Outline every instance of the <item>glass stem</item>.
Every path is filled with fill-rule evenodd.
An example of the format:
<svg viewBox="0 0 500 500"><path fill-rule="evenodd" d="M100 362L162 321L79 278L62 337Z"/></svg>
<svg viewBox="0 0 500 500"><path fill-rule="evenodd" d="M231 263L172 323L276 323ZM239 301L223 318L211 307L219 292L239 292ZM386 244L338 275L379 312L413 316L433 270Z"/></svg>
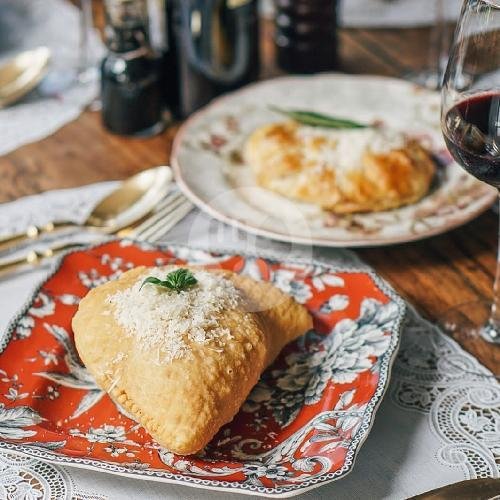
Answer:
<svg viewBox="0 0 500 500"><path fill-rule="evenodd" d="M442 44L444 22L443 17L443 0L435 0L433 7L434 9L434 19L430 34L430 45L428 55L428 66L429 78L436 81L428 81L428 87L439 88L440 84L440 69L441 63L440 63Z"/></svg>
<svg viewBox="0 0 500 500"><path fill-rule="evenodd" d="M438 90L442 87L444 75L449 58L452 33L448 16L449 10L450 12L449 0L438 0L438 22L440 25L440 29L437 64Z"/></svg>
<svg viewBox="0 0 500 500"><path fill-rule="evenodd" d="M499 214L499 246L498 251L496 273L494 287L494 294L490 318L490 325L495 332L491 332L490 336L498 338L500 334L500 212ZM499 198L499 209L500 207L500 196Z"/></svg>
<svg viewBox="0 0 500 500"><path fill-rule="evenodd" d="M92 29L93 22L92 9L92 0L80 0L80 28L79 51L78 72L80 76L84 76L90 65L90 33Z"/></svg>

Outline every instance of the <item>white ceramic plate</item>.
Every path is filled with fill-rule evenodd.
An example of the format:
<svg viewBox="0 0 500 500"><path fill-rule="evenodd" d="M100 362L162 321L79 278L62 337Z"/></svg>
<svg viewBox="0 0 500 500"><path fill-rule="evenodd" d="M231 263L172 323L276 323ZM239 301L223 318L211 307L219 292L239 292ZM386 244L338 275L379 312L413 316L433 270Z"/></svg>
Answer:
<svg viewBox="0 0 500 500"><path fill-rule="evenodd" d="M331 75L285 77L258 83L218 99L185 122L174 141L172 163L178 183L187 196L203 210L219 220L256 234L283 241L334 247L353 247L383 245L417 240L444 232L470 221L489 207L496 198L496 190L476 180L453 161L446 149L441 133L439 120L440 98L438 93L425 90L405 81L381 77L331 74ZM392 211L344 216L331 215L310 204L295 202L257 186L250 170L241 157L242 147L247 137L256 127L282 118L270 109L270 105L318 111L363 122L378 120L420 139L433 153L439 166L437 179L428 195L418 203Z"/></svg>

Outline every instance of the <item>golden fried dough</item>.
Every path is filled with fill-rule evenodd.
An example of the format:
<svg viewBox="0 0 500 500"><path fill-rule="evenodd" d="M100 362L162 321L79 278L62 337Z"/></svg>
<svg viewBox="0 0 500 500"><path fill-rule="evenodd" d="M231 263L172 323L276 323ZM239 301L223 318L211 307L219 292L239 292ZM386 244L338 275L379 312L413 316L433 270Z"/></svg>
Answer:
<svg viewBox="0 0 500 500"><path fill-rule="evenodd" d="M247 140L244 151L245 160L251 167L259 185L290 198L312 203L337 213L349 213L388 210L418 201L428 192L435 173L435 165L429 154L418 142L389 131L375 128L347 130L333 130L304 126L292 121L265 125L255 130Z"/></svg>
<svg viewBox="0 0 500 500"><path fill-rule="evenodd" d="M151 269L140 267L123 274L118 280L109 282L91 290L81 302L72 322L76 346L82 360L99 385L140 422L159 444L176 453L191 454L199 451L208 443L221 426L232 420L264 369L273 361L285 344L303 334L312 327L311 319L306 309L272 285L255 281L250 278L225 271L214 271L231 282L241 297L236 308L219 310L216 317L217 327L228 335L201 343L184 338L189 351L186 355L164 362L158 362L158 350L141 345L140 337L128 334L117 320L115 306L109 298L129 289L151 273ZM165 295L165 301L175 295Z"/></svg>

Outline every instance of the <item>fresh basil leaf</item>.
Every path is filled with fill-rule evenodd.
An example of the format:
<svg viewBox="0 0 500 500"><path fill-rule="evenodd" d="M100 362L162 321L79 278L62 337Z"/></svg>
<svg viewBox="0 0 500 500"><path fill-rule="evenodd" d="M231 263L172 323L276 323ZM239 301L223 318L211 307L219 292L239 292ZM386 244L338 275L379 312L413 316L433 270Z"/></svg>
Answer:
<svg viewBox="0 0 500 500"><path fill-rule="evenodd" d="M149 283L150 284L158 285L162 286L162 284L163 282L159 279L155 277L149 277L145 279L141 285L140 290L141 290L144 285Z"/></svg>
<svg viewBox="0 0 500 500"><path fill-rule="evenodd" d="M180 269L173 271L167 275L166 280L166 285L170 288L178 292L179 292L197 283L197 280L189 270L184 268L180 268Z"/></svg>
<svg viewBox="0 0 500 500"><path fill-rule="evenodd" d="M176 291L178 293L196 284L197 280L189 269L181 268L171 272L167 275L165 280L163 281L155 277L149 277L145 279L141 286L141 290L145 283L149 283Z"/></svg>

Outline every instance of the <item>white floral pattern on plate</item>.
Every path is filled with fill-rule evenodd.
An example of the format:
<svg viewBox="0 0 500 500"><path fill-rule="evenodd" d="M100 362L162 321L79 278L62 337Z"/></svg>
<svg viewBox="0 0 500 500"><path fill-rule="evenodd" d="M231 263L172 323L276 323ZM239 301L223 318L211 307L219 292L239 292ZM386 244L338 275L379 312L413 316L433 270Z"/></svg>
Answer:
<svg viewBox="0 0 500 500"><path fill-rule="evenodd" d="M19 406L12 408L7 408L4 403L0 403L0 438L16 440L35 436L37 431L25 429L27 427L34 426L42 421L42 417L33 409L27 406Z"/></svg>
<svg viewBox="0 0 500 500"><path fill-rule="evenodd" d="M107 242L90 250L70 252L53 276L34 295L36 302L43 293L54 308L50 314L35 315L30 303L12 323L1 356L22 347L26 351L25 370L12 374L20 362L11 358L0 380L6 387L0 394L7 402L0 409L0 447L55 462L113 472L133 477L151 478L219 489L224 488L275 496L289 496L343 476L350 471L355 456L371 425L373 415L388 382L388 373L398 341L404 308L402 301L374 274L355 269L336 270L322 264L280 261L260 256L211 253L170 246L164 249L142 248L124 242ZM95 384L79 361L68 324L84 289L106 281L134 265L158 263L159 258L163 262L188 262L219 266L250 274L257 279L268 279L306 305L318 321L318 328L290 345L266 373L243 409L228 426L223 427L206 449L196 456L182 457L170 453L154 443L141 427L111 402ZM323 300L317 300L318 293L326 300L340 293L350 299L330 311L319 311ZM17 323L25 317L35 319L30 338L16 336ZM52 423L50 416L54 408L64 412L64 418ZM25 398L25 385L34 388Z"/></svg>
<svg viewBox="0 0 500 500"><path fill-rule="evenodd" d="M408 82L384 77L337 75L304 77L285 77L259 83L219 99L195 115L182 126L173 146L172 163L179 186L201 209L218 219L253 233L284 241L327 246L356 246L379 245L416 240L444 232L467 222L492 205L497 191L473 178L453 162L445 147L440 128L439 113L439 94L419 88ZM438 168L437 178L429 194L417 203L391 211L343 216L326 213L311 205L291 201L257 186L250 169L242 159L242 148L247 137L256 127L282 118L268 108L270 104L286 108L310 109L370 123L376 121L383 122L421 140L434 154Z"/></svg>
<svg viewBox="0 0 500 500"><path fill-rule="evenodd" d="M283 427L289 425L303 406L318 403L329 381L340 384L352 382L359 373L368 369L376 370L373 361L387 350L391 339L385 333L398 318L398 307L393 303L383 305L376 301L368 299L363 302L360 315L357 320L345 319L337 323L330 335L325 338L313 332L309 334L300 350L292 353L285 357L285 364L283 368L266 372L249 396L242 411L251 412L259 419L259 410L263 407L270 411L278 423Z"/></svg>

